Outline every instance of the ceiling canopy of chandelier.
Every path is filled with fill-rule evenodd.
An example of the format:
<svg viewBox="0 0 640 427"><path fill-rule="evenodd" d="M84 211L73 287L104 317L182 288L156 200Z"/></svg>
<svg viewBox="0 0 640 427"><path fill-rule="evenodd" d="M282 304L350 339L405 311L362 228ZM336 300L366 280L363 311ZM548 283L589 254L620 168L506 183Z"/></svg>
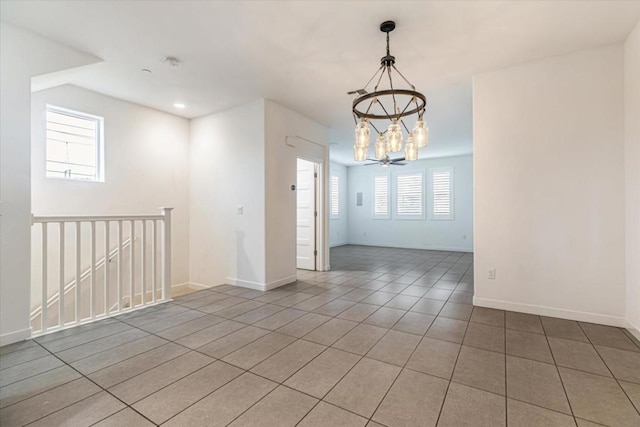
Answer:
<svg viewBox="0 0 640 427"><path fill-rule="evenodd" d="M370 126L378 133L375 145L375 158L379 160L387 157L389 153L394 153L402 151L403 138L403 128L408 135L404 146L405 158L408 162L418 159L418 149L426 147L428 140L428 129L423 118L426 107L426 97L415 88L395 66L395 57L390 54L389 43L389 33L395 29L395 21L385 21L380 26L380 30L386 34L386 55L381 58L381 66L363 88L349 93L358 96L354 99L352 108L354 119L356 123L354 151L354 160L359 161L366 161L370 142ZM410 132L404 119L417 114L417 121ZM393 78L394 73L408 86L403 88L395 86ZM380 120L390 123L381 131L376 125L381 126ZM366 88L375 80L373 91L369 92Z"/></svg>

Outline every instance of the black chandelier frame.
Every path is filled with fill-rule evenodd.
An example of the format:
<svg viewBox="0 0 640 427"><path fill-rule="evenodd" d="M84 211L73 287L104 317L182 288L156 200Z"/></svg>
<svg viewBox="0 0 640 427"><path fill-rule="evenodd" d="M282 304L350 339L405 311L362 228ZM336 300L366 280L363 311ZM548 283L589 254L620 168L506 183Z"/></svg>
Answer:
<svg viewBox="0 0 640 427"><path fill-rule="evenodd" d="M408 133L411 133L402 119L417 113L420 120L425 113L427 102L426 97L421 93L415 90L415 86L408 81L395 65L395 57L390 54L389 39L389 33L395 29L395 22L391 21L385 21L380 26L380 31L386 33L386 55L381 58L381 65L362 90L365 93L357 97L353 100L352 109L354 120L357 124L358 119L367 119L378 134L383 134L387 131L380 132L371 120L387 119L391 121L398 120L403 126ZM393 69L412 89L398 89L394 88L392 76ZM380 99L391 98L393 102L393 112L389 113ZM388 78L390 89L382 90L377 90L385 74ZM402 109L398 108L398 97L409 97L409 101ZM385 114L375 113L371 112L372 106L379 104ZM366 92L368 85L378 76L373 92Z"/></svg>

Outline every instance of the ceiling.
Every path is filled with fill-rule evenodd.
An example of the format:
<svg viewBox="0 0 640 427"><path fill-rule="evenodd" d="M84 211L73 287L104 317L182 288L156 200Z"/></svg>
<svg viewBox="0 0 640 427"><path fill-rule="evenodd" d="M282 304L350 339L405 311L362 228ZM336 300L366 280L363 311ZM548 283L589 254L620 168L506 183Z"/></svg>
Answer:
<svg viewBox="0 0 640 427"><path fill-rule="evenodd" d="M478 72L502 68L527 61L622 41L640 19L640 1L316 1L231 1L1 1L0 8L2 20L102 58L104 62L55 75L55 84L69 83L189 118L223 110L261 97L272 99L331 128L332 159L352 165L353 119L350 114L351 98L345 92L362 87L374 72L384 51L384 34L377 29L382 20L394 19L398 26L391 36L391 49L403 74L429 98L428 119L431 144L420 157L433 157L471 153L471 77ZM183 64L175 69L161 61L168 55L180 58ZM183 101L187 108L178 111L172 104ZM142 68L152 69L152 75L141 72Z"/></svg>

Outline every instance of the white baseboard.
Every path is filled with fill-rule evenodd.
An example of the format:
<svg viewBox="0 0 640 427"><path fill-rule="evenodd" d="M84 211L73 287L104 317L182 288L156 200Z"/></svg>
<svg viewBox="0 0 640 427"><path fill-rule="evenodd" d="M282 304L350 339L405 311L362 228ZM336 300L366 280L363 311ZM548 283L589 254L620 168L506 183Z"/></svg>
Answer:
<svg viewBox="0 0 640 427"><path fill-rule="evenodd" d="M12 332L0 335L0 346L3 346L17 342L25 340L31 337L31 328L21 330Z"/></svg>
<svg viewBox="0 0 640 427"><path fill-rule="evenodd" d="M627 323L625 319L621 317L585 312L542 306L476 297L474 295L473 304L477 306L505 310L545 316L554 317L571 320L600 324L618 327L626 327Z"/></svg>
<svg viewBox="0 0 640 427"><path fill-rule="evenodd" d="M295 282L297 279L296 275L286 277L266 284L266 289L264 290L269 290L273 289Z"/></svg>
<svg viewBox="0 0 640 427"><path fill-rule="evenodd" d="M250 281L242 280L234 278L225 278L228 283L233 285L247 288L262 291L266 291L277 288L284 285L295 282L297 280L295 275L267 283L262 283Z"/></svg>
<svg viewBox="0 0 640 427"><path fill-rule="evenodd" d="M626 328L634 337L640 341L640 327L637 326L628 321L627 320Z"/></svg>
<svg viewBox="0 0 640 427"><path fill-rule="evenodd" d="M172 289L178 290L181 289L188 288L186 289L199 290L208 289L213 287L214 286L205 285L197 283L187 282L183 282L185 283L176 284L172 285Z"/></svg>
<svg viewBox="0 0 640 427"><path fill-rule="evenodd" d="M337 243L331 244L328 246L331 248L343 246L350 244L347 242L341 242Z"/></svg>
<svg viewBox="0 0 640 427"><path fill-rule="evenodd" d="M404 245L385 244L358 242L349 242L348 245L368 246L375 247L383 247L405 249L433 250L436 251L459 252L473 252L473 248L453 247L448 247L425 245L410 245L402 244Z"/></svg>

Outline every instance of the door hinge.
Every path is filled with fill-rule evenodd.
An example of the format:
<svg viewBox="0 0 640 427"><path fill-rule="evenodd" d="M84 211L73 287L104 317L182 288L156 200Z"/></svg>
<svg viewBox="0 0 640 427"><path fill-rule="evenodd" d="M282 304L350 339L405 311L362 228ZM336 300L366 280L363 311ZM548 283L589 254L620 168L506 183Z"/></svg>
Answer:
<svg viewBox="0 0 640 427"><path fill-rule="evenodd" d="M317 256L317 250L314 250L314 256Z"/></svg>
<svg viewBox="0 0 640 427"><path fill-rule="evenodd" d="M314 172L314 178L317 178L318 176L317 172Z"/></svg>
<svg viewBox="0 0 640 427"><path fill-rule="evenodd" d="M316 212L318 211L314 212L314 216L317 217L318 216L318 212Z"/></svg>

